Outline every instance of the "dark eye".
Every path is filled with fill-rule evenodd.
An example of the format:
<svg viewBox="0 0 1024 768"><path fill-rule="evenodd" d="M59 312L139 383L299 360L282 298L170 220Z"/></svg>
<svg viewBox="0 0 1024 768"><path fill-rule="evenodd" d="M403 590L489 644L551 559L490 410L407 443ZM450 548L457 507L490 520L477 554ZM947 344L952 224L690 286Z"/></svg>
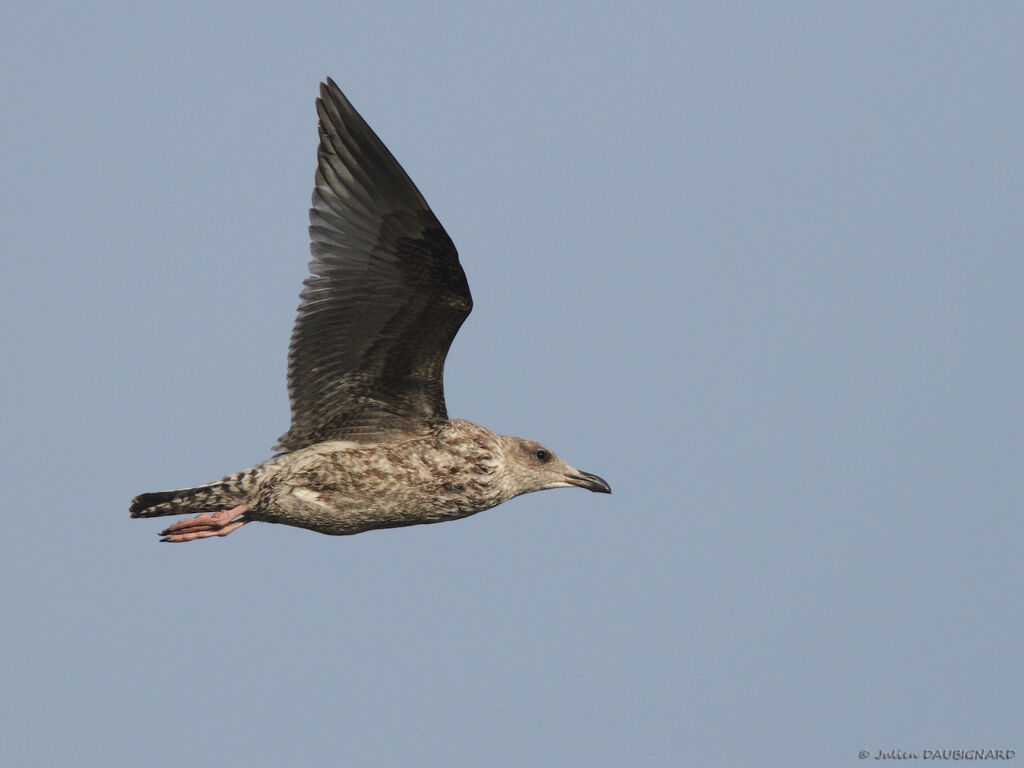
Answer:
<svg viewBox="0 0 1024 768"><path fill-rule="evenodd" d="M548 462L551 458L550 452L544 449L538 449L534 455L540 462L544 463Z"/></svg>

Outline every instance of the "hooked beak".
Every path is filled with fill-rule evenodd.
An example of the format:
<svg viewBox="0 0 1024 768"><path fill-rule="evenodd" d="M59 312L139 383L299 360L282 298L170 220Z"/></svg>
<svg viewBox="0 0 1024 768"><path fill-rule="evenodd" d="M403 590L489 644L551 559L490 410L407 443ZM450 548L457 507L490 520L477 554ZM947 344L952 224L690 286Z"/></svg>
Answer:
<svg viewBox="0 0 1024 768"><path fill-rule="evenodd" d="M611 494L612 492L609 484L599 476L578 470L576 474L567 475L567 479L571 484L594 492Z"/></svg>

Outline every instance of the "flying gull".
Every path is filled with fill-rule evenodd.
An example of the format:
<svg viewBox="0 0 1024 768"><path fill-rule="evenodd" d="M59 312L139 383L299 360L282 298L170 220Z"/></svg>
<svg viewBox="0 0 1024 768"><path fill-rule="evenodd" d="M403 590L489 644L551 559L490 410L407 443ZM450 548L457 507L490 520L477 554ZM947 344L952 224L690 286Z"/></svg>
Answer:
<svg viewBox="0 0 1024 768"><path fill-rule="evenodd" d="M161 531L162 541L179 542L226 535L252 520L290 525L332 535L348 535L374 529L443 522L473 515L527 492L574 486L610 494L610 485L598 476L575 469L545 447L531 440L495 434L478 424L448 417L443 394L443 369L448 348L472 307L471 295L453 243L408 175L331 79L320 86L318 164L310 214L311 260L289 346L288 381L292 418L290 428L275 447L280 452L266 462L203 486L138 495L129 506L133 519L200 512Z"/></svg>

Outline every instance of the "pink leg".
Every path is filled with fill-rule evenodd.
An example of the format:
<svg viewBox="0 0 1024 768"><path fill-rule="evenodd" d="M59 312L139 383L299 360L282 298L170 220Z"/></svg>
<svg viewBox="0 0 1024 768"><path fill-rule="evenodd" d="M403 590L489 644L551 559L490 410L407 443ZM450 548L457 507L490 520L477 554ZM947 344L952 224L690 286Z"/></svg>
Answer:
<svg viewBox="0 0 1024 768"><path fill-rule="evenodd" d="M222 510L214 513L205 513L191 519L182 520L170 526L161 532L162 541L169 542L182 542L215 536L219 537L227 535L248 522L243 515L250 509L246 503L231 509Z"/></svg>

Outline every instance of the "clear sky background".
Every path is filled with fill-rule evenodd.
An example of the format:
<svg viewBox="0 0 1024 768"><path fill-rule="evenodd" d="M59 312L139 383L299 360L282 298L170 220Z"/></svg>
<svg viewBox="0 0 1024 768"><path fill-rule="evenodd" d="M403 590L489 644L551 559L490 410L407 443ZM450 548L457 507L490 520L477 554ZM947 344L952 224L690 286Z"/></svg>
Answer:
<svg viewBox="0 0 1024 768"><path fill-rule="evenodd" d="M1024 11L1018 2L685 3L34 3L13 0L0 8L3 486L0 765L377 766L856 765L860 749L1024 748L1024 562L1024 362ZM284 357L308 256L306 215L315 167L317 83L332 75L415 180L457 245L477 302L446 367L449 412L502 432L535 438L613 485L612 497L571 490L533 494L460 522L334 538L279 526L251 525L224 539L172 546L156 542L165 522L128 519L133 494L200 483L265 459L289 420Z"/></svg>

